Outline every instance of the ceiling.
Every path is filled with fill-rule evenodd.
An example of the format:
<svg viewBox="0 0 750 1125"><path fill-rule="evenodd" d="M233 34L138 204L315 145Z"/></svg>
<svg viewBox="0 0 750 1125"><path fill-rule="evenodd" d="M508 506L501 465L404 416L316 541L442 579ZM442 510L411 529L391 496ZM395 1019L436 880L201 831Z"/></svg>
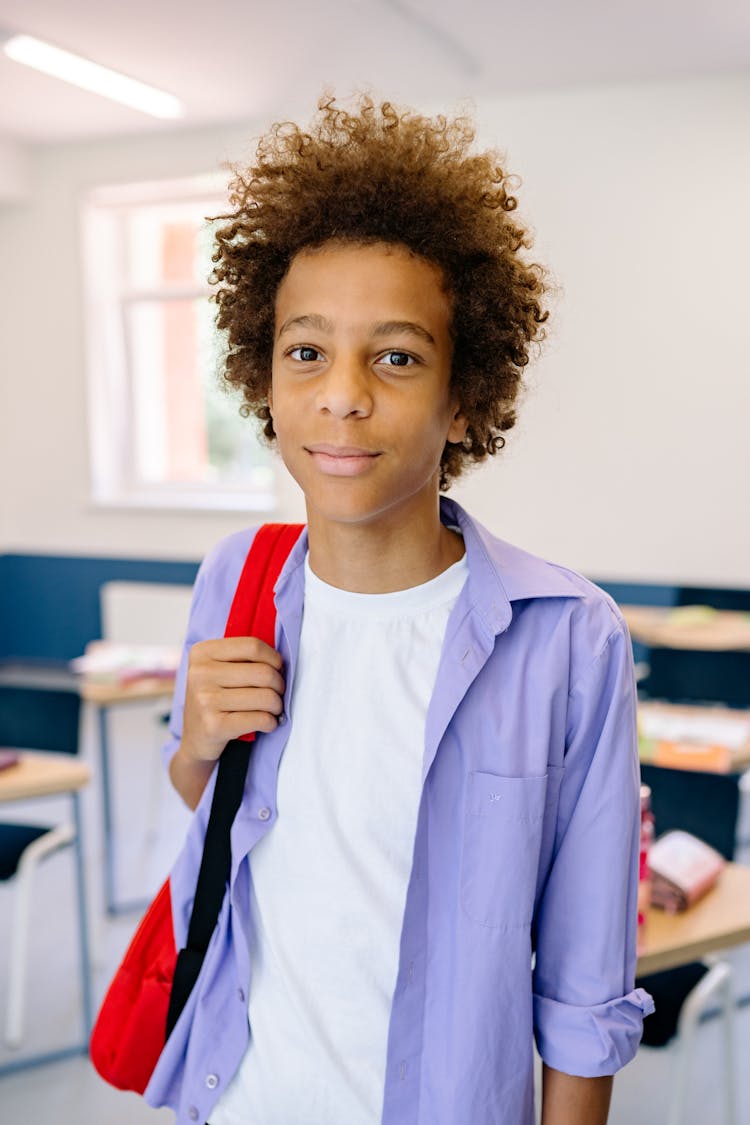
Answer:
<svg viewBox="0 0 750 1125"><path fill-rule="evenodd" d="M0 55L0 138L32 143L148 132L306 111L326 85L343 95L364 87L408 103L441 102L563 86L750 71L750 3L745 0L461 0L225 0L27 0L0 0L0 32L27 32L179 96L187 110L182 122L159 121L36 73Z"/></svg>

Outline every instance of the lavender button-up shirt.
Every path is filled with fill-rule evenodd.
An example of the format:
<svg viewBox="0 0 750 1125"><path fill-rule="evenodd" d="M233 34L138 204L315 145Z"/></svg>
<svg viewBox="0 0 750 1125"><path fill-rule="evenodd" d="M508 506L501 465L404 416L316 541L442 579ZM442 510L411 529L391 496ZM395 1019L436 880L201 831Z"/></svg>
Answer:
<svg viewBox="0 0 750 1125"><path fill-rule="evenodd" d="M454 502L441 500L442 522L461 528L470 574L450 617L426 722L422 793L400 942L399 967L390 1013L382 1125L532 1125L533 1119L532 1038L547 1065L572 1075L611 1075L634 1056L651 999L634 985L639 825L639 780L631 651L626 626L611 599L582 577L494 538ZM306 537L303 532L276 583L277 643L285 664L287 722L260 738L253 750L243 800L233 826L231 882L198 982L161 1056L145 1095L151 1105L171 1105L180 1125L204 1122L238 1066L249 1041L247 994L252 967L249 957L249 852L276 822L276 771L295 716L289 710L302 618ZM188 647L199 640L221 636L252 533L248 530L223 540L204 562L197 578L182 664L176 686L167 758L180 742ZM203 795L171 877L176 938L184 943L213 789L213 777Z"/></svg>

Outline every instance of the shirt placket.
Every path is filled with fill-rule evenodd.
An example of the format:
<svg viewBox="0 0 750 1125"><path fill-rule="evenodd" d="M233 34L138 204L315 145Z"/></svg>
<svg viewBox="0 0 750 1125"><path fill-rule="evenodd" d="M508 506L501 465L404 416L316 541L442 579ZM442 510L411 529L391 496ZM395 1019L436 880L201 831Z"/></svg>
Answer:
<svg viewBox="0 0 750 1125"><path fill-rule="evenodd" d="M419 1120L419 1097L426 989L427 929L428 916L427 875L429 858L428 806L425 797L425 784L440 744L459 705L491 654L495 639L475 613L464 613L459 626L447 642L442 655L426 721L422 795L419 808L412 869L407 890L400 945L398 974L393 998L389 1027L382 1125L416 1125ZM454 612L462 613L461 598Z"/></svg>

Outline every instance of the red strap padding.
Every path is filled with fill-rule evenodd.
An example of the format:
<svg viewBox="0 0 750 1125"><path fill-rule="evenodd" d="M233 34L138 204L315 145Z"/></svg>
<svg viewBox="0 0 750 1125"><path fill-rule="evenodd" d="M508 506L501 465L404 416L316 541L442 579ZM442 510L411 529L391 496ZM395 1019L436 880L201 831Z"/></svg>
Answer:
<svg viewBox="0 0 750 1125"><path fill-rule="evenodd" d="M246 636L257 637L273 647L275 643L275 609L273 591L282 568L302 530L304 525L286 524L266 524L259 528L244 564L226 624L225 637ZM258 572L260 567L264 568L262 574Z"/></svg>
<svg viewBox="0 0 750 1125"><path fill-rule="evenodd" d="M276 613L273 593L277 579L286 560L303 529L303 524L265 524L258 529L244 564L226 623L225 637L254 636L274 648ZM239 737L244 741L255 741L255 733L251 732Z"/></svg>

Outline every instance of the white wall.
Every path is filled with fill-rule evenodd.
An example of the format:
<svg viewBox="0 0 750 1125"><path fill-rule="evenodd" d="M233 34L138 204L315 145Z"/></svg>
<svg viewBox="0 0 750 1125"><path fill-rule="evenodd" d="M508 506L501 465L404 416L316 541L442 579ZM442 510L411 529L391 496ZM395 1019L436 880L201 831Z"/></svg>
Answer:
<svg viewBox="0 0 750 1125"><path fill-rule="evenodd" d="M30 187L29 182L28 156L24 146L14 140L0 137L0 203L17 202L25 198Z"/></svg>
<svg viewBox="0 0 750 1125"><path fill-rule="evenodd" d="M459 493L501 535L597 576L750 586L750 366L748 346L748 264L750 260L750 75L743 78L643 85L539 95L480 107L483 138L499 137L524 180L523 204L538 232L538 252L554 269L563 289L545 358L532 375L532 388L507 450L489 470L480 470Z"/></svg>
<svg viewBox="0 0 750 1125"><path fill-rule="evenodd" d="M553 270L562 289L545 355L535 367L519 424L496 462L477 470L455 490L495 532L545 555L601 577L750 586L750 520L748 514L750 387L746 342L747 264L750 259L750 147L747 142L750 76L537 93L478 105L481 140L507 150L509 166L523 175L522 208L538 230L537 253ZM0 547L24 550L198 558L219 536L243 523L237 515L106 512L92 508L88 497L85 377L78 233L78 199L91 184L207 171L249 152L256 125L183 134L39 149L32 161L28 201L0 209L0 343L4 398L0 468L6 486ZM302 510L296 492L287 486L280 518L298 518Z"/></svg>

